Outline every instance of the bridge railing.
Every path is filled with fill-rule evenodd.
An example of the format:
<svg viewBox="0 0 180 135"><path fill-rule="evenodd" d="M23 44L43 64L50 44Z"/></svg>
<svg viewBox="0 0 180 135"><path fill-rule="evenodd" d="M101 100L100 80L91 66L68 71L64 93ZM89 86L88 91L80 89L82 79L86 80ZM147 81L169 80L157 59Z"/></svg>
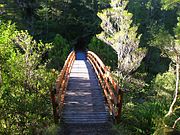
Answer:
<svg viewBox="0 0 180 135"><path fill-rule="evenodd" d="M103 62L101 60L96 54L91 51L88 51L87 54L87 59L89 60L93 67L96 73L102 88L103 88L104 93L106 100L108 104L109 110L116 122L118 123L120 118L122 106L122 100L123 94L122 90L118 87L117 83L115 82L110 74L110 72L107 66L105 66Z"/></svg>
<svg viewBox="0 0 180 135"><path fill-rule="evenodd" d="M73 50L69 55L65 62L65 63L56 81L56 86L55 90L56 88L55 97L55 103L57 104L55 108L53 109L54 115L55 118L53 119L59 119L61 116L62 111L63 107L65 94L67 87L69 78L73 63L74 63L75 59L75 53Z"/></svg>

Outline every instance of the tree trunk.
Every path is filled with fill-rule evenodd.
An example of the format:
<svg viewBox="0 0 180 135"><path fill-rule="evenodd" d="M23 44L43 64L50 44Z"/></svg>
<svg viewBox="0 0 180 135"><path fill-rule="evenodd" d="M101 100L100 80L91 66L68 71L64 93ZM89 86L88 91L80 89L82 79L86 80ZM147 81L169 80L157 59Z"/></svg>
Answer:
<svg viewBox="0 0 180 135"><path fill-rule="evenodd" d="M179 62L179 56L177 56L176 67L176 88L175 89L174 98L172 103L167 114L166 113L165 117L169 116L173 113L173 109L174 105L176 102L178 94L179 86L179 67L180 69L179 65L180 67Z"/></svg>
<svg viewBox="0 0 180 135"><path fill-rule="evenodd" d="M175 128L178 121L180 121L180 117L177 119L176 120L174 123L173 127L171 128Z"/></svg>

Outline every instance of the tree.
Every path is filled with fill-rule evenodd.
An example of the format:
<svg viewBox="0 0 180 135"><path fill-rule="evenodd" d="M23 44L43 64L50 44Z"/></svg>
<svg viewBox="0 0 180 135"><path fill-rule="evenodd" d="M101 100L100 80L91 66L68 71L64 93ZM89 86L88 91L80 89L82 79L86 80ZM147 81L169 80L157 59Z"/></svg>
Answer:
<svg viewBox="0 0 180 135"><path fill-rule="evenodd" d="M154 36L154 38L152 44L151 42L152 46L158 47L161 50L163 55L166 56L171 59L172 63L173 63L172 65L176 64L175 65L175 69L176 81L175 89L174 93L173 100L169 108L169 110L165 116L166 117L170 116L174 113L176 109L174 109L179 107L175 107L175 104L178 98L179 85L179 81L180 63L180 18L179 21L177 25L174 29L174 31L175 35L173 36L167 32L164 28L159 28L159 32L152 36ZM176 124L174 124L173 128L174 128ZM179 119L180 118L176 119L179 120ZM177 123L176 121L175 123ZM174 69L174 66L173 67Z"/></svg>
<svg viewBox="0 0 180 135"><path fill-rule="evenodd" d="M165 51L171 59L176 65L176 86L174 94L174 97L169 109L169 110L165 117L172 115L174 111L174 107L176 102L178 98L179 84L179 79L180 75L179 77L180 67L180 17L177 18L178 22L177 25L174 29L174 34L175 32L173 39L172 41L171 39L171 44L170 44L164 48L166 49ZM162 0L163 3L164 1L164 9L172 9L176 7L178 8L177 13L179 17L180 13L180 7L179 9L180 0ZM180 116L179 119L178 117L174 123L173 127L174 129L176 125L179 120L180 122Z"/></svg>
<svg viewBox="0 0 180 135"><path fill-rule="evenodd" d="M118 71L120 76L120 73L123 77L127 76L138 68L142 59L143 59L146 53L146 49L142 48L139 48L139 44L141 35L137 35L137 31L138 27L136 26L132 26L132 13L129 13L126 9L128 2L128 0L111 0L111 8L105 9L98 13L99 18L102 20L101 26L103 30L100 34L97 35L98 38L103 41L107 44L112 46L117 53L118 55Z"/></svg>

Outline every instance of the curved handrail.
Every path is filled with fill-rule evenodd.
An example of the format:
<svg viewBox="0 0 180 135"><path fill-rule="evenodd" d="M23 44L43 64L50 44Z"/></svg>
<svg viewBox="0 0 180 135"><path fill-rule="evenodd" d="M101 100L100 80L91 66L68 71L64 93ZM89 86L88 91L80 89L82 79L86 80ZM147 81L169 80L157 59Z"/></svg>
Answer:
<svg viewBox="0 0 180 135"><path fill-rule="evenodd" d="M68 83L69 77L72 67L73 64L75 60L75 53L76 52L72 51L67 58L63 67L56 81L56 96L55 94L56 103L58 104L56 108L56 112L59 119L60 118L62 113L64 101L65 94Z"/></svg>
<svg viewBox="0 0 180 135"><path fill-rule="evenodd" d="M88 51L87 54L87 59L89 60L93 67L96 73L102 88L103 88L104 93L106 100L108 104L109 110L116 122L119 122L120 114L121 116L122 103L123 93L121 89L119 88L117 84L113 79L110 74L110 72L107 66L105 66L103 62L101 60L96 54L91 51Z"/></svg>

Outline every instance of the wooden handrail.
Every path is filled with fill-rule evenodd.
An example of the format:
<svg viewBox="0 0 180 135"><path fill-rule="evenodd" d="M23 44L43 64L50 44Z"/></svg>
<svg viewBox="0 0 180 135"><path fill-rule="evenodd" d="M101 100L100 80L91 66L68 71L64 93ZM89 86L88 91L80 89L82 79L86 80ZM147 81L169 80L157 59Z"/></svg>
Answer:
<svg viewBox="0 0 180 135"><path fill-rule="evenodd" d="M75 53L73 50L69 55L65 62L65 63L56 81L56 92L55 97L57 105L58 106L54 109L57 110L54 112L58 113L53 115L58 116L58 119L60 119L62 113L64 101L65 94L68 83L69 77L72 67L73 64L75 60Z"/></svg>
<svg viewBox="0 0 180 135"><path fill-rule="evenodd" d="M106 100L108 104L109 110L113 117L116 122L119 123L120 115L121 115L122 103L123 93L121 89L119 88L117 84L113 79L110 74L110 73L109 69L108 69L97 55L91 51L88 51L87 54L87 59L89 60L93 67L96 73L102 88L103 88L104 93Z"/></svg>

